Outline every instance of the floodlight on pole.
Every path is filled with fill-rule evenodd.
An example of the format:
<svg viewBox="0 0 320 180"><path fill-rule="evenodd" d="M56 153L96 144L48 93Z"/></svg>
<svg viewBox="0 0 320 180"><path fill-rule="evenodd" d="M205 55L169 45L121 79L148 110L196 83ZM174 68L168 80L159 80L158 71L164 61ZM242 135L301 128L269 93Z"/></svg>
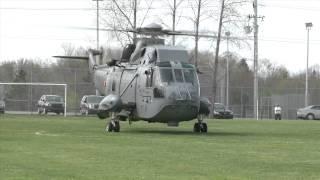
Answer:
<svg viewBox="0 0 320 180"><path fill-rule="evenodd" d="M226 76L226 108L229 109L229 62L230 58L229 47L229 38L231 33L228 31L226 32L225 33L225 34L227 38L227 53L226 68L226 73L227 71Z"/></svg>
<svg viewBox="0 0 320 180"><path fill-rule="evenodd" d="M307 58L306 67L305 82L305 106L308 106L308 76L309 72L308 74L309 58L309 32L311 29L313 25L312 22L307 22L309 23L305 23L306 28L307 32Z"/></svg>

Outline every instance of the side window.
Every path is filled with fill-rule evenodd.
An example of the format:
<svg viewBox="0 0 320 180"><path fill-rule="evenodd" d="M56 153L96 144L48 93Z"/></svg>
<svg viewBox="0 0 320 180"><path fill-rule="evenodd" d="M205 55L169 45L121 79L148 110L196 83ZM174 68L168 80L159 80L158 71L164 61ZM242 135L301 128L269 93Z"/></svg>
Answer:
<svg viewBox="0 0 320 180"><path fill-rule="evenodd" d="M144 56L146 52L146 48L143 48L141 51L140 57L143 57Z"/></svg>
<svg viewBox="0 0 320 180"><path fill-rule="evenodd" d="M115 91L116 87L116 84L114 80L112 82L112 86L111 90L114 91Z"/></svg>
<svg viewBox="0 0 320 180"><path fill-rule="evenodd" d="M151 68L150 72L149 70L147 74L146 72L146 87L152 87L153 83L153 71Z"/></svg>
<svg viewBox="0 0 320 180"><path fill-rule="evenodd" d="M152 52L152 54L150 58L150 62L149 63L155 62L157 59L157 51L154 49Z"/></svg>

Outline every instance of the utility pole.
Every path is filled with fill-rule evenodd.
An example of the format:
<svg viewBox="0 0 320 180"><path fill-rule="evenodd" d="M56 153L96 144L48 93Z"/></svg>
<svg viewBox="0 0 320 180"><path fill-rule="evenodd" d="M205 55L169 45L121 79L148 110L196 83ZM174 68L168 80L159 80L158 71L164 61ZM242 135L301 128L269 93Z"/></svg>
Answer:
<svg viewBox="0 0 320 180"><path fill-rule="evenodd" d="M173 18L172 16L173 19L172 30L175 31L176 17L176 8L177 4L176 6L176 0L174 0L173 9L173 14L172 12ZM175 46L175 35L173 35L172 38L172 45Z"/></svg>
<svg viewBox="0 0 320 180"><path fill-rule="evenodd" d="M257 0L254 0L253 5L254 11L254 15L249 15L248 17L249 19L253 18L254 20L253 26L254 34L254 88L253 92L254 90L253 106L254 106L253 111L254 117L252 117L257 119L255 120L259 120L259 99L258 90L259 92L258 83L258 32L259 28L258 23L258 18L263 20L264 18L264 16L258 16L258 4ZM250 33L251 31L251 30L250 26L246 26L245 29L246 33Z"/></svg>
<svg viewBox="0 0 320 180"><path fill-rule="evenodd" d="M258 21L257 23L258 15L258 4L257 0L254 0L254 5L253 3L254 11L254 118L255 116L256 120L259 120L259 111L258 113L259 107L259 101L258 96L259 98L258 91Z"/></svg>
<svg viewBox="0 0 320 180"><path fill-rule="evenodd" d="M97 42L96 46L97 45L96 49L99 50L99 1L104 1L102 0L94 0L92 1L96 1L97 5L96 3L97 8L96 21L96 34L97 32L96 36L97 40L96 38L97 41L96 44Z"/></svg>
<svg viewBox="0 0 320 180"><path fill-rule="evenodd" d="M229 109L229 62L230 58L229 45L229 38L231 33L228 30L225 34L227 38L227 54L226 69L226 82L227 80L226 85L226 108Z"/></svg>
<svg viewBox="0 0 320 180"><path fill-rule="evenodd" d="M309 23L305 23L306 28L307 32L307 59L306 68L305 83L305 107L308 106L308 76L309 72L308 74L309 58L309 32L311 29L313 25L311 22L307 22Z"/></svg>

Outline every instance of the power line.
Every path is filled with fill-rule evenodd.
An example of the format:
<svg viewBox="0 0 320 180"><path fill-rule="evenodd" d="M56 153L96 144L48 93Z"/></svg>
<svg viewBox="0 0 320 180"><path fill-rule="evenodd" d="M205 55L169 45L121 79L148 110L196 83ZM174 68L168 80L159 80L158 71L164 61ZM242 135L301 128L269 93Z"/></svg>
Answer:
<svg viewBox="0 0 320 180"><path fill-rule="evenodd" d="M16 7L0 7L1 10L15 10L32 11L68 11L96 11L96 8L34 8ZM171 8L169 7L140 7L139 10L143 10L152 9L154 10L163 9L171 10ZM182 6L177 9L192 9L192 7L184 6ZM99 8L99 10L114 10L111 8ZM216 7L218 6L212 5L208 5L210 6L205 6L211 8ZM124 9L128 10L132 10L129 8L124 8Z"/></svg>
<svg viewBox="0 0 320 180"><path fill-rule="evenodd" d="M94 8L31 8L15 7L0 7L1 10L14 10L31 11L96 11L96 9ZM100 10L102 9L103 11L102 7Z"/></svg>
<svg viewBox="0 0 320 180"><path fill-rule="evenodd" d="M316 8L310 7L311 8L305 7L297 7L289 6L273 5L264 5L264 7L276 8L291 9L295 10L310 11L318 11L316 12L320 11L320 8Z"/></svg>

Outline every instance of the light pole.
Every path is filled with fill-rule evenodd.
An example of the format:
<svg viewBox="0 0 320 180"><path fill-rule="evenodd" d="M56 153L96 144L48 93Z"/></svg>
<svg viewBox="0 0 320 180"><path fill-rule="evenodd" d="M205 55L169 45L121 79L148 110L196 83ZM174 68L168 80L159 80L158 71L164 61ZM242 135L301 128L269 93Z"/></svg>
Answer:
<svg viewBox="0 0 320 180"><path fill-rule="evenodd" d="M96 24L97 32L96 31L97 35L96 34L97 38L97 50L99 50L99 1L104 1L102 0L94 0L92 1L96 1L97 5L96 3L97 9L97 13L96 22L97 20Z"/></svg>
<svg viewBox="0 0 320 180"><path fill-rule="evenodd" d="M226 74L226 82L227 80L226 85L226 108L229 109L229 60L230 56L229 49L229 38L231 33L228 31L226 32L225 33L225 34L227 38L227 54L226 69L227 73Z"/></svg>
<svg viewBox="0 0 320 180"><path fill-rule="evenodd" d="M257 23L258 15L258 0L254 0L254 113L253 113L257 121L258 120L259 120L259 103L258 86L258 21Z"/></svg>
<svg viewBox="0 0 320 180"><path fill-rule="evenodd" d="M309 32L313 25L311 22L307 22L309 23L305 23L306 28L307 32L307 60L306 69L305 90L305 106L308 106L308 73L309 57Z"/></svg>

